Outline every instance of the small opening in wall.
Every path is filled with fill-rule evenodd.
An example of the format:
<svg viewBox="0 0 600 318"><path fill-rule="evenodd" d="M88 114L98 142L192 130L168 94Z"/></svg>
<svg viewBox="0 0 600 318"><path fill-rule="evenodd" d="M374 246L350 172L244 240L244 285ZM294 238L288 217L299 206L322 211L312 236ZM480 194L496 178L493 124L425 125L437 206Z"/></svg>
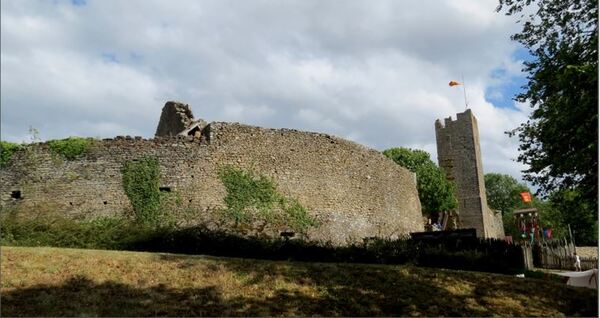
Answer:
<svg viewBox="0 0 600 318"><path fill-rule="evenodd" d="M106 205L107 205L108 202L107 201L103 201L103 204Z"/></svg>
<svg viewBox="0 0 600 318"><path fill-rule="evenodd" d="M11 198L18 199L22 199L22 194L20 190L16 190L11 192Z"/></svg>
<svg viewBox="0 0 600 318"><path fill-rule="evenodd" d="M69 202L69 205L72 206L73 204L73 202Z"/></svg>
<svg viewBox="0 0 600 318"><path fill-rule="evenodd" d="M195 136L197 132L199 136L200 134L200 127L197 126L193 128L188 131L187 134L189 136Z"/></svg>
<svg viewBox="0 0 600 318"><path fill-rule="evenodd" d="M194 175L191 175L191 178L194 178Z"/></svg>
<svg viewBox="0 0 600 318"><path fill-rule="evenodd" d="M189 203L193 202L192 201L192 199L189 199Z"/></svg>
<svg viewBox="0 0 600 318"><path fill-rule="evenodd" d="M171 188L169 187L159 187L159 190L162 192L171 192Z"/></svg>

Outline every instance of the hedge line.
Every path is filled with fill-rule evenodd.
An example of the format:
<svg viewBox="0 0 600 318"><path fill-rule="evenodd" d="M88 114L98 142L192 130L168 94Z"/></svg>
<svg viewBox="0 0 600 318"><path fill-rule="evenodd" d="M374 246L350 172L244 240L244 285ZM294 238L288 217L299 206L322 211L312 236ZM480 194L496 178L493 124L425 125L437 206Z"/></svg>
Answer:
<svg viewBox="0 0 600 318"><path fill-rule="evenodd" d="M473 239L448 239L443 241L417 242L410 239L391 240L387 239L372 239L367 242L341 247L337 247L330 244L297 240L289 240L260 237L246 237L221 231L210 230L200 226L184 228L168 227L150 227L125 219L117 219L105 218L82 222L65 219L49 219L21 220L9 217L3 217L0 224L0 244L5 245L30 246L48 246L178 253L279 260L318 262L376 263L381 264L409 264L420 266L512 274L524 272L521 249L517 246L508 244L502 241Z"/></svg>

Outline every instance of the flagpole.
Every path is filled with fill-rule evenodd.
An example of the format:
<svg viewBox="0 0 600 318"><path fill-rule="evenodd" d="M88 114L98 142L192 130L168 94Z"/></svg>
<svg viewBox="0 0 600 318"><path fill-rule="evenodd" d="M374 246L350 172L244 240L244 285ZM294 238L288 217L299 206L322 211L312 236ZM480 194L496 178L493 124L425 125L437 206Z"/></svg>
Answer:
<svg viewBox="0 0 600 318"><path fill-rule="evenodd" d="M465 109L469 108L468 107L466 92L466 85L464 80L464 76L465 75L461 74L461 79L463 88L465 104Z"/></svg>

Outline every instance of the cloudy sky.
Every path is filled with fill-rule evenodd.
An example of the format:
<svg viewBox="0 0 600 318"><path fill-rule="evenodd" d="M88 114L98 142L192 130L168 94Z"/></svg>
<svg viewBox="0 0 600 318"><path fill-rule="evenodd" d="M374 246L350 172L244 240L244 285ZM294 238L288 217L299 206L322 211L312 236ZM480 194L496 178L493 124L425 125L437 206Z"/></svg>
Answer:
<svg viewBox="0 0 600 318"><path fill-rule="evenodd" d="M378 150L396 146L424 149L436 160L434 121L465 110L462 86L449 88L448 81L465 79L469 106L478 118L485 171L507 173L519 178L524 167L516 162L518 142L503 134L526 120L530 107L514 103L511 98L525 81L521 69L526 52L508 37L520 29L514 19L494 12L498 0L366 1L218 1L2 0L1 5L1 136L3 140L18 142L30 140L29 127L37 128L43 140L72 136L111 137L122 135L153 137L163 104L170 99L191 104L195 117L211 121L240 122L259 126L324 132L355 141Z"/></svg>

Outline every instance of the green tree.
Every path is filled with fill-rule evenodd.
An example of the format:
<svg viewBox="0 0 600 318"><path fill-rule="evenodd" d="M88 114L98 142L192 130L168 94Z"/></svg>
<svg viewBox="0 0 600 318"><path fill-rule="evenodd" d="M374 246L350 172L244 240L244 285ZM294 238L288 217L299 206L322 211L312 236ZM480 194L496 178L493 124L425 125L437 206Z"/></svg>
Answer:
<svg viewBox="0 0 600 318"><path fill-rule="evenodd" d="M520 197L520 192L530 192L528 187L519 183L516 179L509 175L496 173L488 173L484 175L487 200L489 206L493 209L500 211L504 215L512 212L523 205Z"/></svg>
<svg viewBox="0 0 600 318"><path fill-rule="evenodd" d="M529 103L533 109L528 121L508 134L518 136L520 143L519 161L529 166L523 178L538 186L540 194L547 195L557 191L570 191L594 211L597 206L598 180L598 0L499 0L498 12L503 11L508 15L517 15L523 27L521 31L511 37L527 48L532 58L525 62L523 71L528 72L528 82L516 97L517 101ZM554 198L568 199L562 195Z"/></svg>
<svg viewBox="0 0 600 318"><path fill-rule="evenodd" d="M598 239L598 223L595 217L597 211L595 207L591 207L587 201L581 200L581 195L574 190L561 190L550 194L549 201L551 208L547 213L542 214L542 218L545 223L553 227L562 236L568 235L568 226L570 225L575 242L578 246L587 245L597 245Z"/></svg>
<svg viewBox="0 0 600 318"><path fill-rule="evenodd" d="M427 215L442 211L449 211L457 208L457 201L454 195L454 184L446 179L445 174L430 158L429 154L422 150L416 150L404 148L389 148L382 153L394 161L417 175L417 186L422 207L423 213Z"/></svg>

